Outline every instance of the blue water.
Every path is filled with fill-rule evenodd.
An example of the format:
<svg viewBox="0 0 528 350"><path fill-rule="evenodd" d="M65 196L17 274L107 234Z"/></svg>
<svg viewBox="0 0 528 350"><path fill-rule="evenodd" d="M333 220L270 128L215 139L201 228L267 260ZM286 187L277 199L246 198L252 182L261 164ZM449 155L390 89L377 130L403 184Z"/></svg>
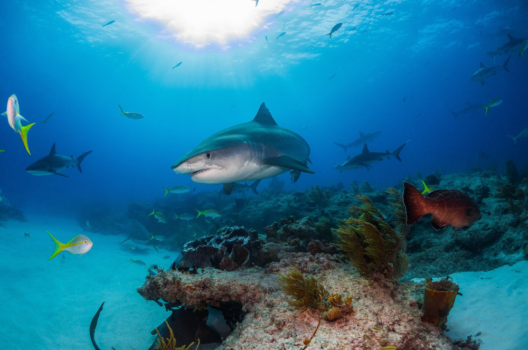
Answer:
<svg viewBox="0 0 528 350"><path fill-rule="evenodd" d="M292 185L287 174L281 176L289 189L306 189L314 185L325 186L367 181L378 188L397 184L409 175L443 172L465 172L479 164L484 168L491 162L502 168L506 160L514 160L519 168L527 166L528 140L520 140L516 146L509 137L528 127L528 58L512 53L508 68L487 80L485 86L468 80L481 64L494 65L494 60L487 53L508 42L507 34L528 39L528 3L522 0L422 1L323 1L321 6L310 7L310 1L283 1L273 10L262 0L254 10L270 12L255 29L219 44L212 42L204 47L177 39L167 24L148 17L134 6L140 1L83 0L74 2L3 1L0 16L0 102L4 104L12 93L18 96L22 116L36 124L28 134L31 156L26 152L19 137L0 116L0 180L1 194L27 214L60 216L74 219L82 206L95 202L124 207L135 201L151 202L163 195L162 186L186 185L197 191L220 190L220 185L194 184L188 176L177 175L170 169L173 163L207 137L220 130L252 119L264 101L278 124L299 133L310 144L314 175L304 174ZM369 147L371 151L392 151L410 139L401 154L402 162L392 159L375 164L370 170L360 169L340 173L333 167L361 151L360 147L345 152L333 143L351 143L359 132L382 132ZM25 172L26 167L48 153L55 142L58 154L77 156L90 150L94 151L83 161L83 174L72 168L64 171L68 178L53 175L37 177ZM505 101L486 115L484 109L455 118L448 110L462 110L467 103L486 104L497 96ZM120 117L119 103L126 110L141 112L146 118L137 121ZM331 39L326 35L336 23L344 23ZM477 158L479 151L491 156L491 161ZM496 64L502 64L508 55L497 56ZM41 123L52 111L55 116L45 124ZM117 21L103 28L111 20Z"/></svg>

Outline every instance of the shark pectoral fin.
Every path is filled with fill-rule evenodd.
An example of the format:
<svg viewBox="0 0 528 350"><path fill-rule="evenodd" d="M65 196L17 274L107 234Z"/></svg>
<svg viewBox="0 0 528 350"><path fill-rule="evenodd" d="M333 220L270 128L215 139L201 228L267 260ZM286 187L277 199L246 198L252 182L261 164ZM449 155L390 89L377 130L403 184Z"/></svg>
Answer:
<svg viewBox="0 0 528 350"><path fill-rule="evenodd" d="M69 176L59 173L55 171L50 172L52 173L59 176L66 177L68 178Z"/></svg>
<svg viewBox="0 0 528 350"><path fill-rule="evenodd" d="M225 194L229 195L231 194L233 189L234 183L226 183L228 184L223 184L223 187Z"/></svg>
<svg viewBox="0 0 528 350"><path fill-rule="evenodd" d="M265 158L263 161L264 164L277 166L291 169L313 174L315 174L315 172L307 167L307 166L296 160L290 157L282 155L284 156L272 158Z"/></svg>

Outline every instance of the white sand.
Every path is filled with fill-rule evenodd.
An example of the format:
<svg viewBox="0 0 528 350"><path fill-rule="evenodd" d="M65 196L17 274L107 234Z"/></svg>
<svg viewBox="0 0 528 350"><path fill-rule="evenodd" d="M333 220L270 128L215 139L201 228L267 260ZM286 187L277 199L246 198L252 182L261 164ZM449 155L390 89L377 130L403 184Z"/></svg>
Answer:
<svg viewBox="0 0 528 350"><path fill-rule="evenodd" d="M131 258L143 260L148 266L153 263L169 266L173 259L161 260L166 254L176 258L176 253L161 250L157 252L152 249L147 255L137 255L120 249L118 244L125 236L106 236L95 233L85 233L94 243L92 250L81 257L65 252L48 261L56 246L44 230L50 231L59 241L65 243L78 234L83 233L77 222L61 218L42 217L28 217L28 223L10 221L6 223L7 228L0 227L0 297L2 301L2 311L0 315L0 329L1 349L93 349L89 335L89 326L92 318L104 300L105 305L100 317L96 333L96 340L101 349L123 349L133 347L140 350L147 349L156 338L149 333L171 314L153 302L146 302L135 290L143 284L147 271L145 267L130 263ZM31 238L24 238L24 232L31 232Z"/></svg>
<svg viewBox="0 0 528 350"><path fill-rule="evenodd" d="M464 295L457 297L454 307L449 315L447 326L451 330L445 334L454 339L463 338L481 332L482 334L474 339L481 339L483 343L479 350L518 350L527 348L528 334L528 261L523 261L511 266L505 266L489 272L473 272L457 273L452 275L454 282L460 285L460 292Z"/></svg>

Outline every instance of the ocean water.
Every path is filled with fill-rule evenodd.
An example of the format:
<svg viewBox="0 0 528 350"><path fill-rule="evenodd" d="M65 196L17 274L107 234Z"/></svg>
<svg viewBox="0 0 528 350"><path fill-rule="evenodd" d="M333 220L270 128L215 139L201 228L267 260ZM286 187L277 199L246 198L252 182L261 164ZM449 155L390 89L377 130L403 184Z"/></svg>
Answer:
<svg viewBox="0 0 528 350"><path fill-rule="evenodd" d="M41 340L40 349L92 349L88 331L90 321L102 301L107 301L98 329L101 345L146 348L156 339L149 332L164 321L167 312L153 303L144 303L136 289L144 283L145 267L130 263L130 259L167 267L179 256L182 243L217 229L220 224L180 220L168 229L159 225L149 213L158 206L174 206L165 214L172 223L173 214L194 213L194 207L208 203L197 209L223 209L209 205L223 186L193 182L190 176L175 173L170 166L206 138L223 129L252 120L264 102L278 125L299 134L309 145L312 174L305 173L293 184L288 173L278 176L290 193L342 184L349 192L351 182L368 183L378 189L399 185L408 176L477 172L473 181L479 181L478 169L503 172L506 161L513 160L520 172L528 167L528 139L509 139L528 128L528 52L521 54L526 40L510 52L494 57L488 55L514 38L528 38L528 3L523 0L418 1L258 0L208 0L151 1L137 0L22 1L3 1L1 10L0 103L16 93L22 117L35 124L28 133L28 155L18 134L0 117L0 228L0 297L6 304L0 317L0 349L23 349ZM333 143L349 144L359 138L359 133L379 132L379 136L367 145L372 152L392 152L405 143L400 162L393 157L359 169L340 172L333 167L361 153L362 145L344 150ZM34 176L25 169L49 153L54 143L58 154L73 158L92 150L82 162L82 174L74 166L60 171L62 175ZM143 223L149 233L164 237L164 242L142 254L122 248L128 222L134 218ZM93 249L80 258L65 252L48 261L55 247L46 230L63 243L82 233L94 242ZM481 66L502 66L508 57L507 71L501 68L483 84L468 80ZM189 187L190 193L163 198L164 189L179 185ZM496 97L503 101L487 111L482 107L460 114L469 105L486 105ZM122 116L119 106L142 114L144 118L136 120ZM9 216L15 207L25 216L25 222ZM259 185L259 193L269 186L269 177ZM337 23L343 24L331 37L327 35ZM243 224L235 219L222 224Z"/></svg>

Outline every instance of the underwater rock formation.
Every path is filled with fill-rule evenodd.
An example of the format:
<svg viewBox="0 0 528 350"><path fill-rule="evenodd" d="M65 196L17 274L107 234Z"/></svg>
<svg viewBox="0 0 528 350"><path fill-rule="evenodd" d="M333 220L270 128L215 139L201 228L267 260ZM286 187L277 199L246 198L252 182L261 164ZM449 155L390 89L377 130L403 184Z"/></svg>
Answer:
<svg viewBox="0 0 528 350"><path fill-rule="evenodd" d="M391 346L401 349L424 349L448 350L458 349L438 328L424 323L420 320L421 312L418 306L420 302L412 296L414 291L421 289L423 294L424 285L391 283L377 284L354 275L354 269L346 263L328 260L330 268L326 270L316 270L317 258L308 253L285 253L284 258L274 266L273 272L284 274L291 272L293 266L303 273L311 273L330 295L350 295L353 312L346 314L335 310L325 316L329 320L322 320L318 331L310 343L312 348L327 349L378 349L385 346ZM279 348L301 348L306 340L310 339L319 321L321 311L311 309L301 312L289 305L279 284L279 275L257 268L251 268L241 271L229 272L207 267L202 274L184 274L172 270L159 272L155 277L147 277L145 284L137 290L147 300L163 300L175 304L180 303L189 309L204 309L208 306L220 308L228 302L239 306L238 311L245 310L245 316L235 312L239 317L239 323L234 332L226 338L218 349L268 349L272 346ZM310 271L304 271L303 262L307 262ZM330 304L327 311L333 310Z"/></svg>
<svg viewBox="0 0 528 350"><path fill-rule="evenodd" d="M257 232L253 230L249 231L242 227L235 226L233 227L225 227L219 230L216 235L203 237L193 241L188 242L183 246L182 257L186 267L199 268L212 267L230 271L236 270L239 266L250 266L254 261L258 253L262 247L262 243L258 238Z"/></svg>

